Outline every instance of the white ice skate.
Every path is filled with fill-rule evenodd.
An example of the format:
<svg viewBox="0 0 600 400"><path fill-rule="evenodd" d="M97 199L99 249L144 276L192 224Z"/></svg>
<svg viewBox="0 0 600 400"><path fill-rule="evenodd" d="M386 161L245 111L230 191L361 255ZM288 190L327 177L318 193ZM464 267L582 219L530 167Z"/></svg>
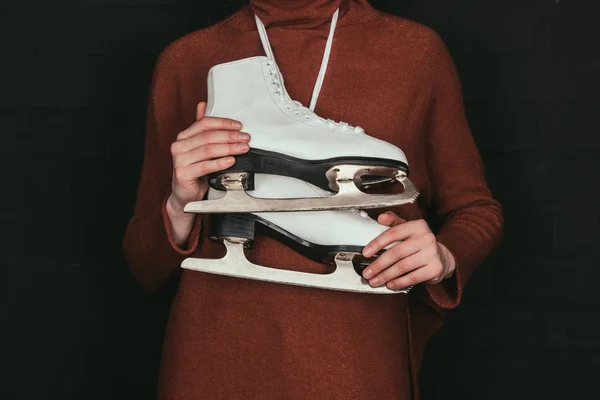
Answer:
<svg viewBox="0 0 600 400"><path fill-rule="evenodd" d="M361 275L364 268L376 258L365 259L361 253L365 245L388 228L370 218L364 211L347 210L304 212L280 212L218 215L213 217L210 235L212 239L222 241L227 248L227 253L223 259L204 259L188 258L182 263L183 268L198 271L241 278L334 290L379 294L407 293L410 288L399 290L391 290L384 286L373 288ZM319 274L286 270L266 267L254 264L247 260L244 253L244 248L251 248L256 229L276 238L298 252L316 261L336 266L335 271L330 274ZM295 178L264 174L255 174L256 189L250 194L264 198L280 197L282 192L291 197L304 197L315 199L332 197L332 193ZM225 193L211 188L209 192L209 199L221 198Z"/></svg>
<svg viewBox="0 0 600 400"><path fill-rule="evenodd" d="M253 57L215 66L209 71L207 116L225 117L239 120L243 125L243 130L251 135L250 150L247 154L237 156L234 166L209 177L212 188L228 191L224 199L194 202L187 204L184 211L199 213L224 213L292 211L359 208L364 209L394 206L414 202L419 192L407 177L408 167L405 155L398 147L365 134L361 128L323 118L313 112L324 76L337 16L335 12L328 41L310 107L306 108L289 96L284 85L282 75L276 63L262 22L256 17L259 32L267 56ZM263 173L290 176L309 182L323 189L337 192L334 196L321 198L263 199L249 196L246 191L255 188L254 177L255 173ZM375 195L363 192L359 188L398 181L403 187L403 192L398 194Z"/></svg>

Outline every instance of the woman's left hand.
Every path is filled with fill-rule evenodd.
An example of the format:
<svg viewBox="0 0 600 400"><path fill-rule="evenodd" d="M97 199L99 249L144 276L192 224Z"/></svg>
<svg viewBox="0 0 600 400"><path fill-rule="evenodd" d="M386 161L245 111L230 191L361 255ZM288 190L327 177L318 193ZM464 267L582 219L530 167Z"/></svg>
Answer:
<svg viewBox="0 0 600 400"><path fill-rule="evenodd" d="M391 227L373 240L363 249L363 256L369 257L395 242L400 242L385 251L367 268L363 272L363 277L369 280L369 284L374 287L385 285L391 289L402 289L422 282L435 284L452 275L455 269L455 262L454 258L447 248L438 242L425 220L406 221L392 212L386 212L378 216L378 222Z"/></svg>

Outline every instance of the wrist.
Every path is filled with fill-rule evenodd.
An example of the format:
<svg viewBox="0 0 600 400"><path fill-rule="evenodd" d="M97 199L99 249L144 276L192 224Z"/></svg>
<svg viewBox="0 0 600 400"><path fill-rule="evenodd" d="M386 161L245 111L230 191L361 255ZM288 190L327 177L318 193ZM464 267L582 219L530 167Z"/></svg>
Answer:
<svg viewBox="0 0 600 400"><path fill-rule="evenodd" d="M165 209L168 219L166 222L169 226L167 228L167 233L172 244L173 244L179 248L185 250L197 215L193 213L185 213L183 210L183 206L178 206L176 201L171 194L165 204Z"/></svg>
<svg viewBox="0 0 600 400"><path fill-rule="evenodd" d="M195 214L189 213L184 212L184 205L181 205L174 197L172 193L168 198L166 202L166 210L168 215L171 220L192 220L195 218Z"/></svg>
<svg viewBox="0 0 600 400"><path fill-rule="evenodd" d="M446 272L443 279L447 279L451 278L454 274L456 269L456 261L452 253L442 244L437 242L438 248L444 268Z"/></svg>

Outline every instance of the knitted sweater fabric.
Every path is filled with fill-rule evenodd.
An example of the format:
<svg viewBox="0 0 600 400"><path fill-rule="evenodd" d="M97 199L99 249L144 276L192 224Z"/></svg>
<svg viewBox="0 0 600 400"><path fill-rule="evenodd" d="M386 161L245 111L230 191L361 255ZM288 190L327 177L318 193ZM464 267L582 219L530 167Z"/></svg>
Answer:
<svg viewBox="0 0 600 400"><path fill-rule="evenodd" d="M466 120L459 77L445 44L433 30L405 18L389 15L372 8L365 0L255 0L225 20L180 38L163 50L155 66L148 108L144 161L135 210L124 237L124 253L134 275L147 290L160 290L173 282L177 287L168 322L159 381L158 399L367 399L396 400L419 399L418 374L426 341L443 325L444 310L458 306L470 275L498 245L504 228L501 206L492 196L485 179L484 167ZM170 146L177 134L194 123L197 103L207 100L207 73L214 65L264 54L253 15L257 14L264 23L290 97L308 105L327 39L332 14L339 7L340 13L326 74L315 112L320 116L362 127L368 134L399 146L405 153L410 167L410 178L420 192L417 203L390 208L405 220L436 218L441 226L433 232L455 257L457 266L454 276L438 284L419 284L406 295L370 295L285 285L221 276L180 269L181 262L187 257L220 258L226 253L223 245L209 241L210 215L198 216L186 247L180 248L173 242L165 202L171 191L172 165ZM272 238L259 234L246 254L251 262L275 268L324 273L331 268L314 262ZM387 210L374 210L372 216Z"/></svg>

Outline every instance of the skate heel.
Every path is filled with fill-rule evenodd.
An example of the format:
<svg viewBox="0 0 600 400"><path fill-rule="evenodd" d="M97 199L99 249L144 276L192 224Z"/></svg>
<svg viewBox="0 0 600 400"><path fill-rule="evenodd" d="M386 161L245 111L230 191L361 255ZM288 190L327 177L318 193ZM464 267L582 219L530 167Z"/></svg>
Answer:
<svg viewBox="0 0 600 400"><path fill-rule="evenodd" d="M254 190L254 175L255 167L251 157L245 155L235 156L235 163L230 167L224 170L209 174L209 183L213 188L221 190L227 190L223 182L239 177L239 174L245 173L245 177L241 183L244 190Z"/></svg>
<svg viewBox="0 0 600 400"><path fill-rule="evenodd" d="M255 236L255 218L249 214L220 214L212 216L211 225L209 232L209 237L215 241L220 241L233 239L242 240L247 247L251 247L251 244Z"/></svg>

